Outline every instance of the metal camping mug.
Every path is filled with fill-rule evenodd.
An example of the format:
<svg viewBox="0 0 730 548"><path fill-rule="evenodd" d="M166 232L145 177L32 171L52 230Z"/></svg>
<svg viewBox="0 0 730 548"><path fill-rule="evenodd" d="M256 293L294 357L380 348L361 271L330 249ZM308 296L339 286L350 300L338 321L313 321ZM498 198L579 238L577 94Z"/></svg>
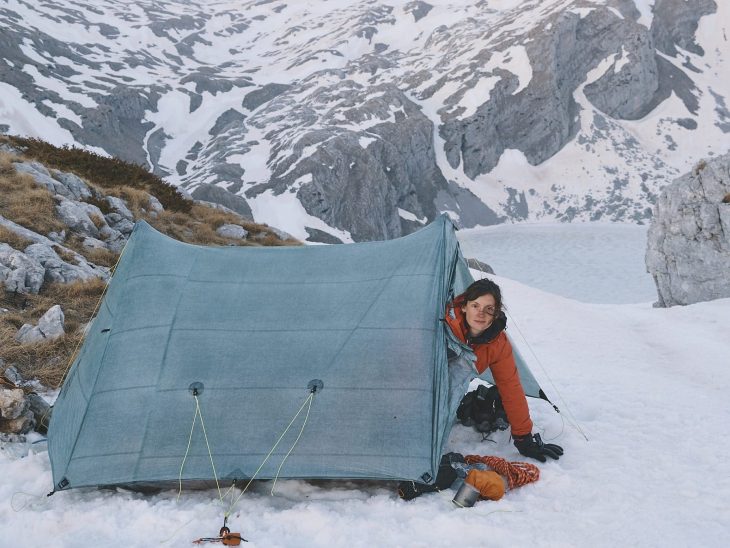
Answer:
<svg viewBox="0 0 730 548"><path fill-rule="evenodd" d="M452 501L457 506L464 508L473 507L474 505L480 497L480 491L470 484L466 482L464 482L457 492Z"/></svg>

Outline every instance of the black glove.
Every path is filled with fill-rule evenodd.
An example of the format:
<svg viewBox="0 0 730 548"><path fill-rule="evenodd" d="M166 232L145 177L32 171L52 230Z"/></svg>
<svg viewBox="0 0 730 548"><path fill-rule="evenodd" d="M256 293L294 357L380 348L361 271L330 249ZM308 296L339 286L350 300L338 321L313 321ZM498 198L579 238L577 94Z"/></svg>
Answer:
<svg viewBox="0 0 730 548"><path fill-rule="evenodd" d="M403 481L398 484L398 495L403 499L407 501L414 499L419 496L425 492L431 492L430 486L427 486L424 484L412 481ZM430 490L427 491L423 490L424 486Z"/></svg>
<svg viewBox="0 0 730 548"><path fill-rule="evenodd" d="M463 455L455 452L451 452L442 456L440 467L446 464L452 465L456 463L465 463L465 459Z"/></svg>
<svg viewBox="0 0 730 548"><path fill-rule="evenodd" d="M547 444L543 443L539 434L529 434L527 435L514 437L514 444L520 453L525 456L538 460L541 462L546 462L546 456L557 460L563 453L563 448L558 445L549 443Z"/></svg>
<svg viewBox="0 0 730 548"><path fill-rule="evenodd" d="M442 457L436 479L434 484L437 490L441 491L450 488L457 478L456 472L451 465L450 455L444 455Z"/></svg>
<svg viewBox="0 0 730 548"><path fill-rule="evenodd" d="M433 484L428 484L411 481L403 481L398 484L398 495L405 500L411 500L423 494L447 489L453 484L457 477L456 471L452 467L450 463L450 455L458 455L455 452L442 456L437 476Z"/></svg>

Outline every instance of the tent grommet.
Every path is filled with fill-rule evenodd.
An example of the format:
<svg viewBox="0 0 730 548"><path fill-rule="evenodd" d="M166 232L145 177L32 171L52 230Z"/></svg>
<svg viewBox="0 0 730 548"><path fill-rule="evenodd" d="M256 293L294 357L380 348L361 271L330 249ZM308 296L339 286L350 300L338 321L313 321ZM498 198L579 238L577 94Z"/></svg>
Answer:
<svg viewBox="0 0 730 548"><path fill-rule="evenodd" d="M203 383L199 382L194 382L189 385L188 389L191 395L194 396L199 396L204 391L204 387Z"/></svg>
<svg viewBox="0 0 730 548"><path fill-rule="evenodd" d="M307 388L311 393L315 393L322 390L324 386L324 384L322 380L318 379L313 379L308 383Z"/></svg>

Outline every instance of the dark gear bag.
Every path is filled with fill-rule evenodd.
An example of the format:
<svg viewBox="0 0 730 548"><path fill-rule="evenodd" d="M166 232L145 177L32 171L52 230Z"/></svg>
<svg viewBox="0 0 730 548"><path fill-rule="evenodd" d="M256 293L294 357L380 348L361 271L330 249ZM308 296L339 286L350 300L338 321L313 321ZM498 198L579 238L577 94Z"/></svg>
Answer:
<svg viewBox="0 0 730 548"><path fill-rule="evenodd" d="M479 433L488 434L500 430L506 430L509 426L501 398L496 386L479 385L476 390L467 393L463 398L457 410L457 420L465 426L473 426Z"/></svg>

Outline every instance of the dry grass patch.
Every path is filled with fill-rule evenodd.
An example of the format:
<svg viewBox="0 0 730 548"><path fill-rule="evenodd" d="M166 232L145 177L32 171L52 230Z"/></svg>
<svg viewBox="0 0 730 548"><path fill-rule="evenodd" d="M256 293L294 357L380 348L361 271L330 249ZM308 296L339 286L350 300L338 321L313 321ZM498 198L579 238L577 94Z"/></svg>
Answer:
<svg viewBox="0 0 730 548"><path fill-rule="evenodd" d="M169 236L184 242L200 245L217 246L235 245L240 246L264 246L301 245L299 241L293 240L282 241L274 234L268 231L266 226L242 220L239 216L220 210L199 204L194 204L189 214L183 214L164 211L154 217L145 217L146 221L159 231ZM243 240L227 238L219 235L215 230L225 224L233 224L241 226L249 232L248 238Z"/></svg>
<svg viewBox="0 0 730 548"><path fill-rule="evenodd" d="M94 278L87 281L79 281L68 284L49 284L41 293L40 297L46 299L45 310L54 304L61 304L65 315L66 332L70 333L78 329L80 325L87 323L91 318L106 287L106 282L98 278Z"/></svg>
<svg viewBox="0 0 730 548"><path fill-rule="evenodd" d="M83 201L89 204L96 206L102 213L102 214L106 215L114 211L108 202L99 196L104 196L105 193L95 188L93 185L89 184L89 185L97 194L84 199Z"/></svg>
<svg viewBox="0 0 730 548"><path fill-rule="evenodd" d="M107 157L76 147L57 147L39 139L6 136L1 139L21 150L25 156L39 161L45 165L63 171L72 172L103 188L113 188L125 185L149 191L168 209L185 212L189 211L191 203L180 194L176 187L166 182L142 166L113 157Z"/></svg>
<svg viewBox="0 0 730 548"><path fill-rule="evenodd" d="M30 175L19 173L14 172L0 174L0 214L18 224L41 234L47 234L51 231L62 231L66 227L55 217L55 202L50 192L44 188L38 186Z"/></svg>
<svg viewBox="0 0 730 548"><path fill-rule="evenodd" d="M171 237L184 242L190 242L193 238L193 232L192 227L195 223L194 219L187 215L183 215L173 212L163 211L154 218L150 217L143 218L159 231Z"/></svg>
<svg viewBox="0 0 730 548"><path fill-rule="evenodd" d="M169 236L184 242L202 245L224 246L233 243L248 245L244 240L232 240L221 236L216 233L216 229L226 223L240 224L240 218L222 211L198 204L193 204L190 214L183 214L165 211L161 212L155 217L145 217L147 221L157 230Z"/></svg>
<svg viewBox="0 0 730 548"><path fill-rule="evenodd" d="M259 245L268 246L298 246L302 244L299 241L295 240L282 240L272 233L267 233L266 235L258 239Z"/></svg>
<svg viewBox="0 0 730 548"><path fill-rule="evenodd" d="M94 279L87 281L68 284L52 284L44 287L39 295L21 295L4 292L0 295L0 305L12 311L0 316L0 356L7 365L15 365L24 377L37 379L46 386L54 388L59 386L66 368L82 336L82 328L91 318L106 286L105 282L99 279ZM65 317L65 327L66 335L54 341L20 345L14 338L19 328L26 323L37 324L38 320L54 304L61 304Z"/></svg>
<svg viewBox="0 0 730 548"><path fill-rule="evenodd" d="M114 266L118 259L119 255L105 248L90 248L83 245L84 238L76 234L71 233L64 243L67 247L82 256L89 262L99 266L110 267ZM79 264L78 259L71 253L62 249L59 245L54 248L63 261L73 264Z"/></svg>
<svg viewBox="0 0 730 548"><path fill-rule="evenodd" d="M0 176L5 175L9 175L14 174L16 170L13 164L14 156L4 152L0 152Z"/></svg>
<svg viewBox="0 0 730 548"><path fill-rule="evenodd" d="M74 322L87 322L107 284L97 277L86 281L78 281L67 284L47 284L43 286L39 294L17 294L4 291L0 292L0 305L14 312L1 315L0 320L4 321L8 318L13 318L20 322L19 327L24 323L37 323L38 319L50 308L57 304L61 305L65 315L67 326Z"/></svg>
<svg viewBox="0 0 730 548"><path fill-rule="evenodd" d="M238 216L219 209L204 205L199 204L195 204L191 209L192 216L198 220L211 226L215 229L226 224L237 224L242 226L242 219Z"/></svg>
<svg viewBox="0 0 730 548"><path fill-rule="evenodd" d="M53 248L59 257L65 262L74 265L78 265L77 257L66 248L59 245L54 245Z"/></svg>
<svg viewBox="0 0 730 548"><path fill-rule="evenodd" d="M132 213L135 219L143 217L150 209L150 194L146 191L134 188L125 185L117 188L108 190L107 194L115 196L124 200L127 204L127 206Z"/></svg>
<svg viewBox="0 0 730 548"><path fill-rule="evenodd" d="M107 249L90 249L84 251L84 255L89 262L97 265L111 268L116 265L119 255Z"/></svg>
<svg viewBox="0 0 730 548"><path fill-rule="evenodd" d="M4 226L0 225L0 243L6 243L16 250L23 251L28 246L34 242L8 229Z"/></svg>
<svg viewBox="0 0 730 548"><path fill-rule="evenodd" d="M102 217L96 214L92 213L89 216L89 218L97 229L97 230L101 230L106 224L106 223Z"/></svg>
<svg viewBox="0 0 730 548"><path fill-rule="evenodd" d="M15 333L24 323L28 323L26 316L22 312L16 311L12 311L0 315L0 324L3 329L10 328L8 329L13 329L13 337ZM7 340L3 338L3 343ZM2 352L1 348L0 352Z"/></svg>
<svg viewBox="0 0 730 548"><path fill-rule="evenodd" d="M12 363L25 379L36 379L46 387L58 388L62 382L63 378L72 356L82 337L82 333L66 334L66 335L52 341L21 345L13 340L13 343L3 350L4 358L7 363ZM0 336L5 335L0 328Z"/></svg>

